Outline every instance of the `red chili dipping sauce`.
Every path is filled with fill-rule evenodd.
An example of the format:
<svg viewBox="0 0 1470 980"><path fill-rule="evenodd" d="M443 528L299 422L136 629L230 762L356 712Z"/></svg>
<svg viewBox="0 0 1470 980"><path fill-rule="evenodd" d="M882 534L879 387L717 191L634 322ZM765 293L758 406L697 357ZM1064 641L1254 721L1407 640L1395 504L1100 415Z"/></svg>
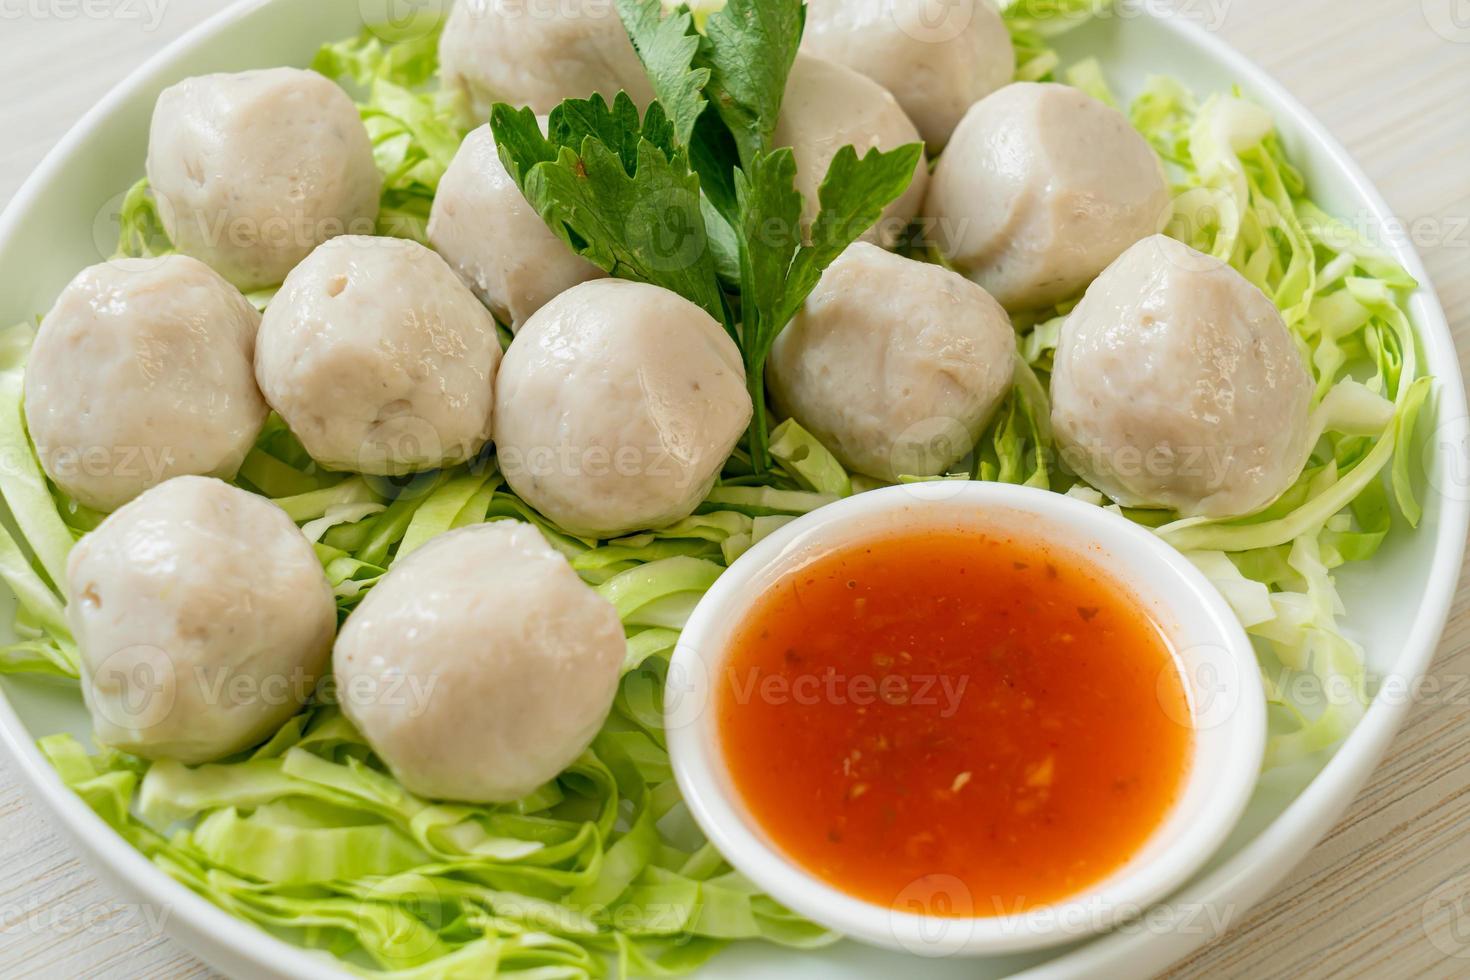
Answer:
<svg viewBox="0 0 1470 980"><path fill-rule="evenodd" d="M1184 785L1192 742L1189 707L1177 664L1165 638L1132 596L1080 559L1024 539L940 530L869 542L830 553L785 578L763 597L740 626L716 694L723 751L740 796L754 819L791 860L848 894L903 911L963 917L1014 914L1073 895L1122 866L1157 828Z"/></svg>

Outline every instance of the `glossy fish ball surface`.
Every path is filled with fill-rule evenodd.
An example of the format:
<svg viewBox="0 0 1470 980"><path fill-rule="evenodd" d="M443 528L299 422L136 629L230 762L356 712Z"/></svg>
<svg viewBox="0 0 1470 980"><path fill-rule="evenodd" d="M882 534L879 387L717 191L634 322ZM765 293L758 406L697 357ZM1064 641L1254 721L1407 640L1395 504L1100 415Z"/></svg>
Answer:
<svg viewBox="0 0 1470 980"><path fill-rule="evenodd" d="M854 244L830 266L796 318L777 338L767 365L767 380L778 413L791 417L820 440L848 469L891 482L902 475L927 476L942 474L967 455L1011 386L1017 347L1014 331L1005 311L981 287L942 267L905 258L864 243Z"/></svg>
<svg viewBox="0 0 1470 980"><path fill-rule="evenodd" d="M1010 34L991 0L957 0L938 6L926 0L809 0L803 50L864 74L890 91L934 152L945 146L965 112L977 101L1010 82L1015 74L1015 53Z"/></svg>
<svg viewBox="0 0 1470 980"><path fill-rule="evenodd" d="M83 693L98 742L151 759L171 759L191 765L214 760L257 745L297 712L328 665L337 620L334 596L312 547L284 511L266 499L214 479L186 476L162 483L112 515L73 548L68 565L68 619L80 649Z"/></svg>
<svg viewBox="0 0 1470 980"><path fill-rule="evenodd" d="M147 173L166 231L177 250L202 260L245 292L276 285L319 244L337 235L374 233L382 180L374 162L371 143L354 103L338 85L316 73L291 67L191 77L167 89L158 98L150 130Z"/></svg>
<svg viewBox="0 0 1470 980"><path fill-rule="evenodd" d="M702 309L672 292L651 285L608 279L581 284L553 299L525 324L504 358L496 386L495 441L502 472L514 491L553 522L573 533L600 538L666 525L689 515L708 492L753 415L739 350L724 329Z"/></svg>
<svg viewBox="0 0 1470 980"><path fill-rule="evenodd" d="M1067 85L1015 82L977 102L961 122L934 172L924 210L946 259L1012 311L1040 310L1075 296L1128 247L1163 228L1171 200L1162 167L1152 149L1120 112Z"/></svg>
<svg viewBox="0 0 1470 980"><path fill-rule="evenodd" d="M819 212L818 192L834 157L845 146L852 145L860 158L873 149L888 151L920 141L919 132L892 94L871 79L848 68L810 54L799 54L792 68L772 141L774 147L791 147L797 168L796 189L804 196L804 222L809 226ZM896 243L918 211L930 178L926 159L921 159L915 169L913 181L901 196L886 207L877 224L863 235L863 240L889 247Z"/></svg>
<svg viewBox="0 0 1470 980"><path fill-rule="evenodd" d="M1053 428L1065 462L1093 485L1124 506L1171 508L1183 515L1219 518L1250 514L1270 504L1293 484L1307 458L1313 381L1278 310L1261 291L1229 266L1160 234L1135 244L1095 281L1063 326L1051 383Z"/></svg>
<svg viewBox="0 0 1470 980"><path fill-rule="evenodd" d="M469 133L441 181L432 207L428 228L429 241L499 320L516 330L549 300L577 284L606 275L602 270L574 253L568 245L556 236L526 199L501 162L490 126L485 125Z"/></svg>
<svg viewBox="0 0 1470 980"><path fill-rule="evenodd" d="M616 4L602 0L557 0L553 3L506 0L457 0L444 26L438 50L445 89L457 93L469 120L486 121L495 102L529 107L539 114L546 114L566 99L585 99L599 93L610 103L619 91L626 90L640 107L653 100L651 85L621 21Z"/></svg>
<svg viewBox="0 0 1470 980"><path fill-rule="evenodd" d="M611 709L627 648L616 609L586 585L533 525L505 521L462 528L439 537L398 562L349 617L336 643L332 658L345 712L403 785L420 796L482 803L507 802L524 797L565 770L590 743Z"/></svg>
<svg viewBox="0 0 1470 980"><path fill-rule="evenodd" d="M261 391L315 460L328 468L378 475L400 475L462 463L478 454L490 437L494 379L502 354L493 317L437 252L405 239L345 236L322 245L290 275L263 317L254 365Z"/></svg>
<svg viewBox="0 0 1470 980"><path fill-rule="evenodd" d="M110 512L169 477L189 474L233 477L258 436L268 411L256 385L252 364L260 316L240 292L204 264L184 255L116 261L84 269L63 291L41 325L28 359L25 381L25 415L44 470L64 492L90 508Z"/></svg>

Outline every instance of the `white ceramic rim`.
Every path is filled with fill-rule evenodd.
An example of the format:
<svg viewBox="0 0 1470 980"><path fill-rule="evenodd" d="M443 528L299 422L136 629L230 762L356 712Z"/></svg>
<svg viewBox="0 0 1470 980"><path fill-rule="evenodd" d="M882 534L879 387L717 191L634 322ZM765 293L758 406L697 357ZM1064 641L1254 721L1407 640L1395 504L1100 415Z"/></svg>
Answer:
<svg viewBox="0 0 1470 980"><path fill-rule="evenodd" d="M214 966L240 966L268 971L282 978L350 980L355 976L330 959L286 942L225 911L166 874L107 825L79 796L68 788L40 752L33 737L19 719L5 692L0 688L0 737L17 769L60 820L67 832L111 881L136 895L146 904L169 911L168 930ZM234 24L273 0L240 0L185 33L142 64L113 88L66 133L22 186L0 215L0 242L17 237L26 216L61 165L100 122L142 92L158 88L173 62L205 40L227 32Z"/></svg>
<svg viewBox="0 0 1470 980"><path fill-rule="evenodd" d="M1224 842L1244 811L1259 778L1265 743L1265 696L1253 646L1227 602L1194 565L1150 531L1109 510L1049 491L997 483L949 481L883 488L832 503L785 526L739 557L702 598L672 655L665 721L671 762L683 797L701 828L730 863L783 905L852 939L923 956L979 956L1037 950L1082 939L1114 926L1164 897L1197 872ZM731 653L733 636L764 595L824 553L916 532L951 528L1005 535L1070 556L1131 595L1169 640L1196 722L1189 768L1173 806L1136 854L1113 872L1067 899L1019 914L966 918L928 916L900 911L853 897L799 866L767 837L742 803L728 771L712 691ZM1199 701L1206 685L1215 717Z"/></svg>
<svg viewBox="0 0 1470 980"><path fill-rule="evenodd" d="M0 689L0 737L17 769L104 875L148 904L171 909L170 932L216 966L230 964L283 977L350 978L351 973L234 917L166 875L115 833L60 781ZM1408 710L1407 701L1378 699L1312 783L1269 825L1226 862L1150 913L1206 904L1243 909L1261 900L1330 829L1375 767ZM238 21L273 0L238 0L231 6L181 36L126 77L74 125L37 168L0 215L0 242L15 238L42 189L98 123L141 92L156 89L175 61L202 41L227 32ZM1394 213L1341 144L1273 77L1202 26L1177 17L1162 16L1145 11L1186 44L1201 48L1229 69L1247 91L1270 99L1275 117L1288 117L1296 130L1327 153L1380 225ZM1215 937L1210 930L1181 928L1189 922L1181 912L1172 931L1158 918L1161 929L1106 934L1077 949L1012 975L1027 980L1043 980L1157 972ZM1444 498L1427 587L1394 667L1397 675L1413 681L1427 670L1451 609L1470 525L1470 499ZM1447 320L1423 263L1411 244L1393 239L1387 249L1420 283L1416 329L1437 380L1441 419L1466 419L1465 389Z"/></svg>

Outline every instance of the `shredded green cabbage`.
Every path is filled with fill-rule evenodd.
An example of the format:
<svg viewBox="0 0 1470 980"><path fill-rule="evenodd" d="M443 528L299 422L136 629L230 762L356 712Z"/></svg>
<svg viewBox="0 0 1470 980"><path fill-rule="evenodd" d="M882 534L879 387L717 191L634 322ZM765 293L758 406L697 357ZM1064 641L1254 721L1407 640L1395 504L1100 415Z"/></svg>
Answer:
<svg viewBox="0 0 1470 980"><path fill-rule="evenodd" d="M436 804L410 795L375 765L367 746L334 707L322 706L300 715L247 759L192 768L171 762L145 763L114 751L89 756L71 736L50 736L40 744L63 778L117 830L171 875L224 908L313 949L364 956L357 966L442 976L481 976L512 953L523 968L570 968L543 976L604 976L608 959L628 972L682 972L700 964L731 940L759 938L799 948L818 947L834 939L758 894L679 821L679 800L663 745L617 716L564 776L516 804L493 807Z"/></svg>
<svg viewBox="0 0 1470 980"><path fill-rule="evenodd" d="M1111 4L1111 0L1002 0L999 6L1012 39L1017 65L1015 77L1017 81L1051 81L1060 62L1057 52L1050 47L1050 39L1081 25Z"/></svg>
<svg viewBox="0 0 1470 980"><path fill-rule="evenodd" d="M322 689L311 706L250 755L196 768L144 761L107 749L91 756L70 735L48 736L40 745L63 779L110 825L169 874L233 914L366 973L400 978L666 976L693 971L732 940L759 939L805 950L836 939L757 893L702 839L683 810L666 755L661 706L668 661L692 606L734 559L797 516L882 483L845 471L829 450L792 420L773 429L768 450L777 467L760 473L742 447L695 515L665 528L598 542L559 529L506 488L491 457L403 483L321 471L278 418L271 417L236 481L280 505L313 541L344 617L397 560L450 529L490 520L529 520L621 614L628 638L623 680L606 727L576 765L522 802L490 807L437 804L414 797L396 783ZM1314 421L1322 437L1296 485L1266 512L1236 521L1173 520L1173 515L1117 509L1178 547L1215 583L1258 644L1277 719L1267 765L1286 764L1332 748L1361 716L1367 694L1362 652L1346 634L1332 570L1374 557L1398 512L1410 526L1422 516L1405 453L1433 386L1420 372L1402 297L1416 285L1406 272L1314 205L1261 108L1232 93L1199 102L1177 81L1155 77L1126 112L1167 164L1179 203L1168 232L1238 268L1280 306L1317 381ZM46 484L23 424L22 379L32 326L0 332L0 448L13 464L0 470L0 488L19 533L0 528L0 575L18 596L17 642L0 650L0 671L76 678L79 666L60 591L69 546L101 519ZM312 66L356 91L385 181L380 231L422 239L434 192L466 129L462 110L434 89L436 31L390 45L370 32L323 48ZM1045 487L1108 507L1054 458L1046 384L1066 305L1022 324L1015 386L969 458L938 479L982 479ZM1097 0L1014 0L1003 8L1018 51L1018 79L1053 78L1060 62L1047 40L1093 13ZM171 250L144 180L122 202L119 255L159 255ZM1100 65L1087 61L1064 72L1068 82L1116 105ZM1298 676L1315 677L1324 696L1309 706L1290 699Z"/></svg>
<svg viewBox="0 0 1470 980"><path fill-rule="evenodd" d="M771 432L769 452L785 472L805 490L844 498L852 493L851 478L828 449L792 419L786 419Z"/></svg>
<svg viewBox="0 0 1470 980"><path fill-rule="evenodd" d="M429 212L439 183L468 129L464 114L441 89L427 87L438 71L437 48L442 22L397 44L383 44L384 30L366 28L357 37L322 47L311 68L365 95L360 111L372 142L375 161L385 180L378 221L378 234L411 238L425 243Z"/></svg>

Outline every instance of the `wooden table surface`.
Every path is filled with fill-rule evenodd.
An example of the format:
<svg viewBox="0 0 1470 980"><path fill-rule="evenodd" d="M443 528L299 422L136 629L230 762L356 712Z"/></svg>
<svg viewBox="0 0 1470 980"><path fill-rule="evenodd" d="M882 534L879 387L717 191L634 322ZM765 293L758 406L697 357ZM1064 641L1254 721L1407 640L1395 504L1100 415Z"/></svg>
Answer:
<svg viewBox="0 0 1470 980"><path fill-rule="evenodd" d="M1344 819L1271 896L1223 938L1177 965L1175 977L1467 976L1470 972L1470 720L1470 667L1470 587L1462 587L1434 668L1442 695L1418 703L1376 774ZM1470 0L1171 0L1215 25L1222 35L1274 74L1332 129L1368 172L1412 235L1429 267L1463 352L1470 351ZM159 925L98 882L0 760L0 974L9 977L207 977L211 972L162 934ZM54 142L105 91L154 51L225 5L222 0L0 0L0 201L6 201ZM1132 11L1157 6L1161 0L1122 0Z"/></svg>

